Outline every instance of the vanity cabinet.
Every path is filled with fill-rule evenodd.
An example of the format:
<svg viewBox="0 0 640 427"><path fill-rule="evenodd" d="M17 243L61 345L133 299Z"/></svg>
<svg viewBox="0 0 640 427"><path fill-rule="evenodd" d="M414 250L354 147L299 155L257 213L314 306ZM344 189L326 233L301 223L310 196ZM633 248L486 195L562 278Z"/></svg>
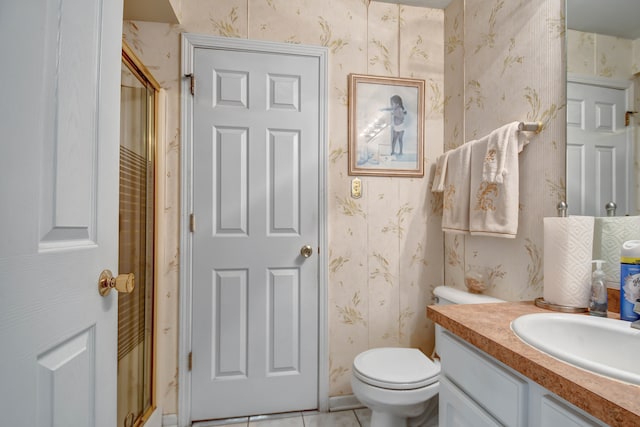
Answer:
<svg viewBox="0 0 640 427"><path fill-rule="evenodd" d="M441 375L440 381L439 398L439 427L457 427L466 426L489 427L497 427L501 425L486 411L463 391L458 388L450 381L446 377Z"/></svg>
<svg viewBox="0 0 640 427"><path fill-rule="evenodd" d="M577 427L606 426L605 424L488 355L458 338L449 332L438 327L438 352L441 357L441 371L439 401L439 423L440 427L481 426L539 427L558 426L573 426Z"/></svg>

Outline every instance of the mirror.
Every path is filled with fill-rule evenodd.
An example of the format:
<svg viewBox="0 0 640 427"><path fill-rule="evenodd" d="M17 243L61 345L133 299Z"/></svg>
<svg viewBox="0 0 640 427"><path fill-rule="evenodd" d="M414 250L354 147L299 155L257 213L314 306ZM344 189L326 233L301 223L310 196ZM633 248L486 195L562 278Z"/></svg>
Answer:
<svg viewBox="0 0 640 427"><path fill-rule="evenodd" d="M640 0L566 0L567 40L567 173L566 177L568 213L574 215L607 216L605 205L611 201L617 203L616 216L637 215L639 202L637 157L640 153L638 146L640 115L632 113L639 110L640 87L636 87L640 68Z"/></svg>
<svg viewBox="0 0 640 427"><path fill-rule="evenodd" d="M640 136L640 113L632 113L640 110L640 76L640 0L566 0L567 104L567 156L566 172L568 214L595 216L593 259L605 260L603 267L607 287L618 288L620 275L619 262L619 251L623 241L640 238L640 221L638 205L640 198L638 186L640 146L637 141ZM605 206L610 200L617 204L615 218L608 217Z"/></svg>

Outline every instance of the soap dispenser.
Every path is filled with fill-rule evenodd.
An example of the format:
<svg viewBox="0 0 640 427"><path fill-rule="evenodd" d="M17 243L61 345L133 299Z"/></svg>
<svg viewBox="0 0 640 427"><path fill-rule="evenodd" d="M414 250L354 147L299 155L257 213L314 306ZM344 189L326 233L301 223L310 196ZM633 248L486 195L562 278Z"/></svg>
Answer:
<svg viewBox="0 0 640 427"><path fill-rule="evenodd" d="M604 273L602 269L602 264L606 261L600 260L595 260L591 262L596 264L596 268L592 275L592 280L591 295L589 307L589 313L592 315L602 317L607 317L607 309L608 305L607 294L607 289L604 282Z"/></svg>

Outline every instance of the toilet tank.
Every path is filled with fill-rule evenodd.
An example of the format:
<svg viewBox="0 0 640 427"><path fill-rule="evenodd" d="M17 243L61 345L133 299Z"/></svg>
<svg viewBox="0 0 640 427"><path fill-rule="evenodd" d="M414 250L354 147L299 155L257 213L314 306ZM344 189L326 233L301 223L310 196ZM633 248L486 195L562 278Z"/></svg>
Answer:
<svg viewBox="0 0 640 427"><path fill-rule="evenodd" d="M435 301L435 305L464 304L470 304L489 303L504 302L504 300L489 296L480 294L473 294L469 292L446 286L439 286L434 289Z"/></svg>

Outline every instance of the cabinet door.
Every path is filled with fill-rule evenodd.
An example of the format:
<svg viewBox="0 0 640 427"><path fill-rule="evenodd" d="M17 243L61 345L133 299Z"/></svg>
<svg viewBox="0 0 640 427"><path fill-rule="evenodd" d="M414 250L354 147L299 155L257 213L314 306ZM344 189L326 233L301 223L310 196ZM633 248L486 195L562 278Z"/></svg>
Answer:
<svg viewBox="0 0 640 427"><path fill-rule="evenodd" d="M565 404L553 395L549 394L544 394L541 399L540 416L540 426L552 426L575 427L591 427L602 426L603 424L597 421L590 419L584 412L576 410Z"/></svg>
<svg viewBox="0 0 640 427"><path fill-rule="evenodd" d="M512 427L527 427L527 417L526 404L528 397L528 389L527 382L520 376L504 365L454 336L445 330L438 340L438 350L442 358L442 371L445 376L488 413L502 424Z"/></svg>
<svg viewBox="0 0 640 427"><path fill-rule="evenodd" d="M497 427L501 425L472 400L445 377L441 375L440 380L439 405L439 427Z"/></svg>

